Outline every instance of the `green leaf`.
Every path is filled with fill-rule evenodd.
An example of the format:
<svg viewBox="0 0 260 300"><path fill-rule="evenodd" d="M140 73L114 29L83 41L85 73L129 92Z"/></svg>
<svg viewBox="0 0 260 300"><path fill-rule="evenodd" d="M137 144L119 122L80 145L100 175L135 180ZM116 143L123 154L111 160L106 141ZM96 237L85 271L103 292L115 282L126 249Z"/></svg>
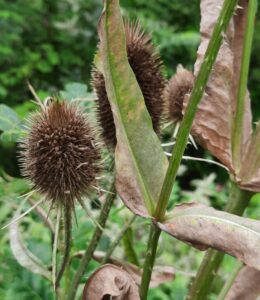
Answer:
<svg viewBox="0 0 260 300"><path fill-rule="evenodd" d="M258 251L260 243L260 222L231 214L226 212L218 211L210 207L193 202L194 203L185 203L176 207L163 223L157 223L158 227L162 230L178 239L188 243L201 250L205 250L210 247L234 256L243 262L247 265L260 270L260 252Z"/></svg>
<svg viewBox="0 0 260 300"><path fill-rule="evenodd" d="M51 274L41 261L26 247L21 238L21 236L19 230L19 222L15 222L10 225L10 234L9 232L10 240L10 245L13 253L16 259L20 265L34 273L37 274L41 275L51 281ZM14 215L14 219L15 218L19 217L19 211Z"/></svg>
<svg viewBox="0 0 260 300"><path fill-rule="evenodd" d="M116 185L118 193L128 208L136 214L146 217L153 214L155 203L159 197L168 164L167 160L161 147L159 139L153 130L151 118L146 108L143 96L134 74L128 62L126 49L125 32L118 0L109 0L105 2L105 9L99 23L100 51L96 58L96 65L104 75L107 92L113 115L116 128L117 141L118 141L115 152L116 166Z"/></svg>
<svg viewBox="0 0 260 300"><path fill-rule="evenodd" d="M21 135L22 134L22 130L19 128L13 128L13 129L3 132L1 136L0 135L0 139L4 144L8 145L8 144L17 142L17 141Z"/></svg>
<svg viewBox="0 0 260 300"><path fill-rule="evenodd" d="M20 119L16 112L6 105L4 104L0 104L0 131L6 131L11 130L15 127L20 123Z"/></svg>
<svg viewBox="0 0 260 300"><path fill-rule="evenodd" d="M84 98L88 97L87 86L84 84L78 83L74 82L76 83L69 83L65 85L65 91L60 91L60 94L63 99L70 101L74 99Z"/></svg>

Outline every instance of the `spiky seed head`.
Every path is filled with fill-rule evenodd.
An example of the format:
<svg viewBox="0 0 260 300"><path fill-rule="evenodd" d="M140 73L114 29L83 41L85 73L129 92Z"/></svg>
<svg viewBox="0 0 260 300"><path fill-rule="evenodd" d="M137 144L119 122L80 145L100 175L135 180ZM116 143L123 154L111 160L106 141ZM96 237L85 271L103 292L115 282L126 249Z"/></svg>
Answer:
<svg viewBox="0 0 260 300"><path fill-rule="evenodd" d="M20 156L22 171L23 175L29 179L34 184L34 188L43 194L55 204L59 204L73 206L75 199L80 200L82 193L86 192L90 186L99 170L99 161L100 157L99 152L95 145L93 130L89 125L85 115L76 105L64 102L59 102L55 100L39 112L31 116L28 125L28 135L21 141L20 146L21 147Z"/></svg>
<svg viewBox="0 0 260 300"><path fill-rule="evenodd" d="M152 43L150 36L142 30L139 23L131 23L126 20L125 25L126 40L128 60L143 94L146 106L152 120L154 130L158 133L160 126L160 122L163 111L163 93L165 85L165 80L163 74L163 68L159 53L158 52ZM103 76L94 65L92 73L92 84L98 98L97 105L98 118L102 128L102 135L107 145L114 146L116 143L116 132L111 109L105 87L105 82Z"/></svg>
<svg viewBox="0 0 260 300"><path fill-rule="evenodd" d="M183 104L185 96L190 93L193 87L194 79L194 75L189 71L185 69L181 66L178 66L176 74L170 79L165 89L164 95L165 101L166 113L167 119L175 123L182 120L183 114L182 112L183 108Z"/></svg>

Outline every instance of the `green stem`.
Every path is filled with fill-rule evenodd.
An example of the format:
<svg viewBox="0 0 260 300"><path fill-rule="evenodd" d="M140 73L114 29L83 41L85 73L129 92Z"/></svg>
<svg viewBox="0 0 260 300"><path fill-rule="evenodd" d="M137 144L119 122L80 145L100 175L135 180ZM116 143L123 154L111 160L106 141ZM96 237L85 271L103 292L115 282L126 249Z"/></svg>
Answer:
<svg viewBox="0 0 260 300"><path fill-rule="evenodd" d="M140 296L142 300L146 300L147 299L148 291L152 273L153 265L154 265L158 242L160 235L161 231L158 227L153 224L151 224L151 226L149 238L146 255L145 262L144 262L142 278L140 289Z"/></svg>
<svg viewBox="0 0 260 300"><path fill-rule="evenodd" d="M59 284L67 265L69 261L69 257L71 245L71 225L72 227L71 220L72 216L71 211L72 208L68 205L64 207L64 234L65 236L64 241L64 245L65 249L64 250L64 254L60 269L57 275L55 286L57 289L59 286Z"/></svg>
<svg viewBox="0 0 260 300"><path fill-rule="evenodd" d="M135 220L136 219L136 215L133 215L131 219L126 223L122 229L118 234L106 252L106 253L102 261L102 264L104 264L108 262L113 252L118 245L125 234L129 229Z"/></svg>
<svg viewBox="0 0 260 300"><path fill-rule="evenodd" d="M248 75L249 71L250 59L252 47L256 12L257 12L257 0L249 0L247 18L246 29L245 36L243 44L243 50L241 64L240 75L238 89L236 110L234 120L232 132L233 134L232 141L232 145L233 163L237 171L240 167L242 144L243 146L243 129L245 110L245 102L247 90Z"/></svg>
<svg viewBox="0 0 260 300"><path fill-rule="evenodd" d="M208 79L223 39L223 34L226 30L237 3L237 0L225 0L221 11L217 21L200 69L195 81L191 96L178 132L175 146L174 146L172 155L157 205L154 216L156 220L161 221L164 219L168 203L177 174L188 140L193 121L207 84ZM142 278L140 290L142 300L147 300L147 291L148 289L154 262L154 259L150 258L152 252L155 258L157 245L160 234L160 230L155 230L152 224L150 231L150 238L155 240L149 240Z"/></svg>
<svg viewBox="0 0 260 300"><path fill-rule="evenodd" d="M238 0L225 0L221 11L205 54L204 59L196 79L194 85L187 108L186 109L180 128L178 132L175 145L173 149L172 155L160 196L156 209L155 218L159 221L163 221L167 207L169 198L175 181L178 169L188 141L189 135L195 115L207 84L208 79L223 39L223 34L226 30Z"/></svg>
<svg viewBox="0 0 260 300"><path fill-rule="evenodd" d="M186 300L196 300L207 299L207 296L211 288L213 281L222 262L224 257L224 253L211 249L206 253L198 272L193 282ZM253 193L246 191L241 191L235 183L231 183L230 194L228 203L225 210L230 213L238 215L242 215L248 205L250 199Z"/></svg>
<svg viewBox="0 0 260 300"><path fill-rule="evenodd" d="M230 276L226 282L222 290L221 291L220 295L218 296L217 300L225 300L228 293L241 269L243 268L244 264L240 262L238 262L230 275Z"/></svg>
<svg viewBox="0 0 260 300"><path fill-rule="evenodd" d="M67 298L67 300L74 300L76 295L77 290L80 283L80 281L86 270L90 261L91 261L94 252L99 242L102 235L102 229L100 228L104 228L109 215L110 210L112 206L114 200L116 196L116 192L114 182L113 184L102 208L100 214L98 221L98 222L100 226L97 226L90 242L80 262L80 265L76 273L71 285Z"/></svg>

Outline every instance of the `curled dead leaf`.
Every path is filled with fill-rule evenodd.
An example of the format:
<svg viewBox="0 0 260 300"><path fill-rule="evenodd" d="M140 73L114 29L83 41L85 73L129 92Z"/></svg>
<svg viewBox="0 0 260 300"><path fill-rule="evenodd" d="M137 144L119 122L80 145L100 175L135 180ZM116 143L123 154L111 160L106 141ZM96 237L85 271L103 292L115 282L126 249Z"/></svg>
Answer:
<svg viewBox="0 0 260 300"><path fill-rule="evenodd" d="M256 300L257 296L260 295L260 271L250 267L246 266L242 268L234 282L225 299L226 300Z"/></svg>
<svg viewBox="0 0 260 300"><path fill-rule="evenodd" d="M231 21L226 34L223 34L223 41L206 88L206 92L199 106L192 128L192 133L198 143L208 150L218 159L227 166L232 174L238 175L240 169L235 169L237 166L233 164L232 151L232 121L234 118L236 107L237 93L239 84L240 68L244 37L246 26L246 20L248 1L245 0L238 1L239 6L235 15ZM195 77L198 72L202 63L205 53L221 8L224 1L214 0L201 0L201 22L200 27L201 39L201 43L198 50L197 60L195 64ZM241 147L241 160L245 153L250 141L252 129L252 116L249 93L247 93L245 104L243 139ZM184 110L190 98L187 95L184 102ZM241 180L237 177L238 184Z"/></svg>
<svg viewBox="0 0 260 300"><path fill-rule="evenodd" d="M88 280L84 288L83 295L83 300L100 300L109 299L113 298L113 300L139 300L140 298L137 287L134 281L130 275L126 271L119 267L111 264L106 264L95 271Z"/></svg>
<svg viewBox="0 0 260 300"><path fill-rule="evenodd" d="M156 287L163 283L168 282L169 282L175 279L175 269L171 267L167 266L155 266L153 270L152 276L151 278L150 287ZM142 270L135 265L112 257L109 259L109 263L110 263L117 266L122 268L131 275L131 276L137 285L140 285L141 281L142 274ZM105 254L106 253L102 252L96 251L93 256L93 257L96 261L101 262Z"/></svg>
<svg viewBox="0 0 260 300"><path fill-rule="evenodd" d="M160 229L175 237L180 240L184 241L201 250L205 250L210 247L234 256L249 266L254 267L260 270L260 254L259 250L260 242L260 222L258 221L236 216L226 212L218 211L210 207L196 203L185 203L176 207L164 223L157 223Z"/></svg>

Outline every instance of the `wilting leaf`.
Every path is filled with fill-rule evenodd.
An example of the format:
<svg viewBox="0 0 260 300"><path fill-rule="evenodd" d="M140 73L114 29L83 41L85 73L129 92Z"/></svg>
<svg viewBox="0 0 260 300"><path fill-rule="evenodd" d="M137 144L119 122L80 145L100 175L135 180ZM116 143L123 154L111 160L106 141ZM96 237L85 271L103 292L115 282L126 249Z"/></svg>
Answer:
<svg viewBox="0 0 260 300"><path fill-rule="evenodd" d="M106 264L95 271L86 283L83 294L83 300L100 300L113 298L113 300L136 300L140 299L137 286L131 276L125 271L121 268L110 264Z"/></svg>
<svg viewBox="0 0 260 300"><path fill-rule="evenodd" d="M6 105L2 104L0 104L0 131L6 131L11 130L15 127L20 123L20 119L19 117L14 110L13 110Z"/></svg>
<svg viewBox="0 0 260 300"><path fill-rule="evenodd" d="M153 269L152 277L151 278L150 287L156 287L163 283L171 281L175 279L175 272L174 268L166 266L155 266ZM127 262L116 259L111 257L109 260L109 264L110 263L117 266L122 268L131 275L131 276L137 285L140 285L141 281L142 274L142 270L135 265ZM101 262L103 257L105 253L96 251L94 254L94 259L100 262Z"/></svg>
<svg viewBox="0 0 260 300"><path fill-rule="evenodd" d="M199 106L195 119L193 123L192 132L198 143L199 143L206 148L223 163L232 170L231 155L231 86L233 71L233 54L229 45L230 40L233 36L233 32L231 27L229 27L223 43L219 50L217 58L212 71L207 85L206 92ZM195 66L195 77L198 72L203 61L204 56L215 25L220 12L221 6L223 1L215 0L201 0L201 22L200 26L201 38L201 42L197 54L197 60ZM185 107L188 101L188 97L186 97L184 105Z"/></svg>
<svg viewBox="0 0 260 300"><path fill-rule="evenodd" d="M16 259L20 265L27 269L36 274L40 274L41 275L49 280L51 280L51 274L40 260L26 247L21 238L19 230L19 225L18 227L19 222L15 222L10 225L10 231L9 235L10 239L10 243L11 249ZM19 214L15 214L14 218L18 218Z"/></svg>
<svg viewBox="0 0 260 300"><path fill-rule="evenodd" d="M107 0L105 3L105 9L99 24L100 48L100 52L97 58L97 65L104 76L108 96L111 107L116 128L117 144L115 152L117 177L116 182L117 191L124 202L134 213L143 216L148 216L152 214L155 206L154 202L158 199L168 164L165 156L160 145L159 139L153 130L151 118L146 108L141 90L137 83L134 73L128 63L126 48L125 33L118 0Z"/></svg>
<svg viewBox="0 0 260 300"><path fill-rule="evenodd" d="M259 271L254 268L250 268L252 267L245 266L239 273L233 284L226 297L225 300L255 300L260 293L260 271Z"/></svg>
<svg viewBox="0 0 260 300"><path fill-rule="evenodd" d="M243 49L243 45L246 27L247 20L248 4L248 0L239 0L238 3L238 8L234 17L234 39L231 45L231 49L233 53L234 59L233 74L232 91L231 89L232 95L232 103L231 101L232 109L233 114L236 109L237 94L239 86L240 71L241 65L241 61ZM243 139L242 152L244 152L245 148L249 141L252 131L252 117L251 106L249 94L248 92L246 96L245 107L244 124Z"/></svg>
<svg viewBox="0 0 260 300"><path fill-rule="evenodd" d="M205 250L210 247L222 251L235 257L242 261L249 266L252 266L260 270L260 253L259 249L260 245L260 222L253 220L237 216L224 212L196 203L187 203L176 207L164 223L158 223L159 228L180 240L191 244L195 247L201 250Z"/></svg>
<svg viewBox="0 0 260 300"><path fill-rule="evenodd" d="M232 140L232 121L234 118L236 108L237 94L239 83L241 59L243 48L243 43L246 24L246 18L248 1L244 0L240 0L238 4L244 8L236 10L236 15L232 20L226 34L223 34L223 42L219 51L217 59L214 65L207 85L206 92L201 102L192 127L192 133L199 143L210 151L216 157L229 168L230 172L237 175L240 170L235 170L232 161L232 152L231 148ZM201 38L201 43L198 50L198 56L195 66L195 76L198 72L202 62L217 19L224 1L214 0L201 0L201 22L200 26ZM245 105L243 140L240 150L245 151L249 143L252 129L252 117L249 94L247 93ZM188 97L186 97L184 106L187 105Z"/></svg>
<svg viewBox="0 0 260 300"><path fill-rule="evenodd" d="M248 150L244 156L242 163L241 172L240 170L239 178L241 178L240 186L246 189L257 192L260 192L260 122L259 122L255 132L251 139L251 141L249 145Z"/></svg>

